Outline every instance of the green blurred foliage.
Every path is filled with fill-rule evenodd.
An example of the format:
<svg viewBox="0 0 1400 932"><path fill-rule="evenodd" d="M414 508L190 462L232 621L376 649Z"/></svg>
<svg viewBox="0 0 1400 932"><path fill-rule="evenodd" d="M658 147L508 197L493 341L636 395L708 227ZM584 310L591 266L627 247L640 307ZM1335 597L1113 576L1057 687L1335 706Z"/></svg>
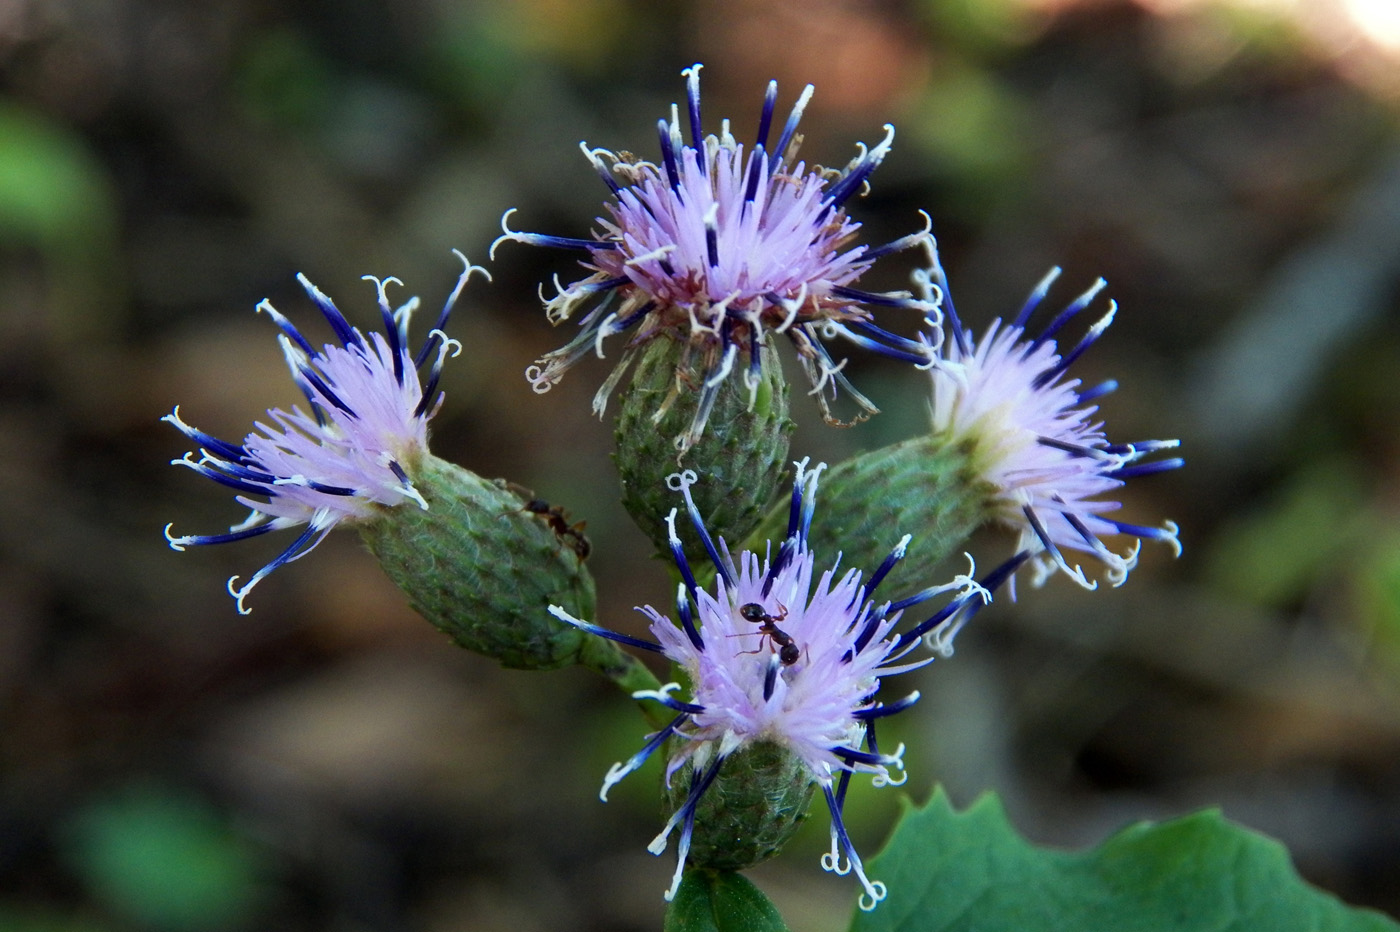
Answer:
<svg viewBox="0 0 1400 932"><path fill-rule="evenodd" d="M1210 545L1208 561L1212 583L1227 595L1258 605L1285 609L1303 597L1368 535L1374 524L1364 507L1367 496L1359 466L1350 459L1335 457L1307 462L1260 506L1227 519Z"/></svg>
<svg viewBox="0 0 1400 932"><path fill-rule="evenodd" d="M119 294L114 294L118 220L116 198L106 169L92 154L81 136L61 123L25 105L0 97L0 246L33 248L42 254L50 296L49 312L40 332L64 342L113 332L118 322Z"/></svg>
<svg viewBox="0 0 1400 932"><path fill-rule="evenodd" d="M74 812L63 829L62 848L67 860L93 896L117 915L141 928L166 932L206 932L243 927L263 899L261 866L253 845L233 831L213 807L187 790L151 785L132 785L112 796L94 799Z"/></svg>

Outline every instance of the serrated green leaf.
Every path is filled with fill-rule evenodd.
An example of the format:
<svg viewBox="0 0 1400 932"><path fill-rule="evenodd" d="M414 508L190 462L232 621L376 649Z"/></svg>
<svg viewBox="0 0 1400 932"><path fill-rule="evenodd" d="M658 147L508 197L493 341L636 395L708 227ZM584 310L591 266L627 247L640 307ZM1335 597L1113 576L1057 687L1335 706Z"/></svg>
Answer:
<svg viewBox="0 0 1400 932"><path fill-rule="evenodd" d="M789 932L776 909L759 889L739 873L700 870L686 872L666 915L663 932Z"/></svg>
<svg viewBox="0 0 1400 932"><path fill-rule="evenodd" d="M852 932L962 932L1004 930L1019 932L1163 932L1167 930L1234 932L1400 932L1400 925L1375 912L1351 908L1300 879L1282 844L1230 822L1214 809L1160 824L1140 823L1121 831L1094 850L1066 852L1034 847L1016 834L995 796L984 796L963 812L956 812L940 789L924 808L907 808L884 851L870 863L869 873L885 882L890 893L874 912L856 915Z"/></svg>

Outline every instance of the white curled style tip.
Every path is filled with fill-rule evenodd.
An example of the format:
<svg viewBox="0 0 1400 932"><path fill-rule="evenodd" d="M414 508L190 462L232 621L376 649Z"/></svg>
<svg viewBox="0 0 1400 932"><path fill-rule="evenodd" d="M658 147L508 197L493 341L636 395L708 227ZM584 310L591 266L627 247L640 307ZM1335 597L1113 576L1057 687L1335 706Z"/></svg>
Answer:
<svg viewBox="0 0 1400 932"><path fill-rule="evenodd" d="M485 277L487 281L493 281L492 273L484 267L472 264L463 252L453 247L452 252L463 264L464 268L461 281L453 293L452 300L459 294L461 289L469 280L473 273L479 273Z"/></svg>
<svg viewBox="0 0 1400 932"><path fill-rule="evenodd" d="M429 332L429 337L437 337L441 342L439 349L439 360L446 359L448 352L453 359L459 357L463 350L463 345L459 340L450 337L440 329L435 328Z"/></svg>
<svg viewBox="0 0 1400 932"><path fill-rule="evenodd" d="M556 382L546 369L536 364L532 364L525 369L525 376L530 385L533 392L537 394L544 394L551 390Z"/></svg>
<svg viewBox="0 0 1400 932"><path fill-rule="evenodd" d="M1167 536L1161 539L1172 547L1174 557L1179 558L1183 552L1183 548L1179 538L1179 525L1175 522L1167 519L1162 526Z"/></svg>
<svg viewBox="0 0 1400 932"><path fill-rule="evenodd" d="M387 285L393 284L403 287L403 282L396 277L390 276L383 278L369 274L360 276L362 281L372 281L375 285L379 300L383 305L387 305L389 301L387 294Z"/></svg>
<svg viewBox="0 0 1400 932"><path fill-rule="evenodd" d="M494 240L488 250L488 256L491 261L495 261L495 252L500 243L506 241L513 241L520 242L520 234L510 229L508 225L508 218L519 209L513 207L506 210L501 217L501 227L503 234Z"/></svg>
<svg viewBox="0 0 1400 932"><path fill-rule="evenodd" d="M963 554L969 560L969 571L965 574L958 574L948 588L957 588L961 590L960 598L969 598L974 595L979 596L984 605L991 605L994 595L975 579L976 569L975 560L968 551Z"/></svg>
<svg viewBox="0 0 1400 932"><path fill-rule="evenodd" d="M822 855L820 861L823 870L841 876L848 874L851 869L851 863L848 858L843 862L838 835L833 827L831 834L831 850Z"/></svg>
<svg viewBox="0 0 1400 932"><path fill-rule="evenodd" d="M685 492L698 481L698 475L694 470L687 469L670 474L664 479L669 490L674 491ZM676 515L673 509L672 518Z"/></svg>
<svg viewBox="0 0 1400 932"><path fill-rule="evenodd" d="M599 793L600 801L607 802L608 794L613 787L633 770L625 762L615 762L608 770Z"/></svg>
<svg viewBox="0 0 1400 932"><path fill-rule="evenodd" d="M242 615L247 615L251 613L251 609L245 606L244 600L261 579L260 574L255 574L249 582L240 588L236 588L235 585L240 576L236 575L230 577L227 583L228 592L235 599L237 612Z"/></svg>
<svg viewBox="0 0 1400 932"><path fill-rule="evenodd" d="M886 769L875 773L872 779L872 786L879 788L887 786L901 786L905 784L909 776L902 760L906 747L901 741L893 755L889 755L882 763ZM892 778L887 770L892 767L899 772L900 776L898 780Z"/></svg>
<svg viewBox="0 0 1400 932"><path fill-rule="evenodd" d="M877 905L887 897L888 889L882 880L866 881L866 890L858 900L858 906L864 912L872 912Z"/></svg>
<svg viewBox="0 0 1400 932"><path fill-rule="evenodd" d="M676 682L670 682L663 685L658 690L641 690L635 691L630 695L634 699L649 699L665 703L669 698L669 694L681 688L680 684Z"/></svg>
<svg viewBox="0 0 1400 932"><path fill-rule="evenodd" d="M164 534L170 547L177 552L184 552L185 548L192 542L191 538L183 536L172 536L170 530L173 526L173 522L166 525L164 529Z"/></svg>

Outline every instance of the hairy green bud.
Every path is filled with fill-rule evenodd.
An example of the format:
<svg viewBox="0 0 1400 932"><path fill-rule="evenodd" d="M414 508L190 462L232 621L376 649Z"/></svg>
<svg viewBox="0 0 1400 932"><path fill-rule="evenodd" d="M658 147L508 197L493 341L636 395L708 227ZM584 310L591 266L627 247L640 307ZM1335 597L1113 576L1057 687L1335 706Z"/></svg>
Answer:
<svg viewBox="0 0 1400 932"><path fill-rule="evenodd" d="M767 340L762 345L757 383L749 384L746 373L732 372L711 390L704 387L702 369L691 367L687 348L675 340L658 337L643 347L629 386L623 394L615 432L615 459L622 479L623 503L633 518L662 553L668 549L667 515L675 505L675 492L667 487L665 477L682 469L692 469L705 478L692 489L697 506L711 533L732 540L742 539L760 521L773 500L786 466L792 422L788 415L788 390L777 355ZM688 556L700 561L705 554L686 521L676 523Z"/></svg>
<svg viewBox="0 0 1400 932"><path fill-rule="evenodd" d="M885 586L888 592L920 589L938 577L938 564L963 548L975 529L996 518L997 489L983 478L969 443L949 444L939 437L921 436L856 456L828 469L821 477L821 522L815 522L807 539L814 553L841 553L848 566L878 567L905 531L911 535L904 560L893 569ZM789 511L785 503L773 508L743 547L760 553L765 541L780 541L786 534Z"/></svg>
<svg viewBox="0 0 1400 932"><path fill-rule="evenodd" d="M726 759L715 780L698 801L688 861L691 867L730 871L745 869L777 855L807 816L816 785L806 765L791 752L775 742L762 741L749 744ZM673 776L670 787L666 789L667 802L675 809L684 804L693 778L693 766L688 763Z"/></svg>
<svg viewBox="0 0 1400 932"><path fill-rule="evenodd" d="M462 647L493 658L508 668L552 669L580 662L582 649L597 650L596 640L550 616L548 606L555 603L580 616L591 617L595 609L595 589L576 540L553 524L549 515L527 510L527 500L502 481L489 481L449 462L427 455L411 477L428 508L400 507L361 527L362 537L392 580L407 594L413 608Z"/></svg>

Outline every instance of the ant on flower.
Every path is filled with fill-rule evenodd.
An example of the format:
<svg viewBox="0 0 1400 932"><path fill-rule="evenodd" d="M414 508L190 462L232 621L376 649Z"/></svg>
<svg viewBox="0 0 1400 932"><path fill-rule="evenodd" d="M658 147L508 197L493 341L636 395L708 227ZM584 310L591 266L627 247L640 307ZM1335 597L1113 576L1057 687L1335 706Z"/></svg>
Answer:
<svg viewBox="0 0 1400 932"><path fill-rule="evenodd" d="M759 603L752 602L742 605L739 609L739 614L744 620L761 625L757 633L772 640L778 647L778 657L783 666L793 666L800 658L801 652L791 636L777 627L776 622L783 620L787 614L787 609L781 605L781 614L776 616L770 615Z"/></svg>

